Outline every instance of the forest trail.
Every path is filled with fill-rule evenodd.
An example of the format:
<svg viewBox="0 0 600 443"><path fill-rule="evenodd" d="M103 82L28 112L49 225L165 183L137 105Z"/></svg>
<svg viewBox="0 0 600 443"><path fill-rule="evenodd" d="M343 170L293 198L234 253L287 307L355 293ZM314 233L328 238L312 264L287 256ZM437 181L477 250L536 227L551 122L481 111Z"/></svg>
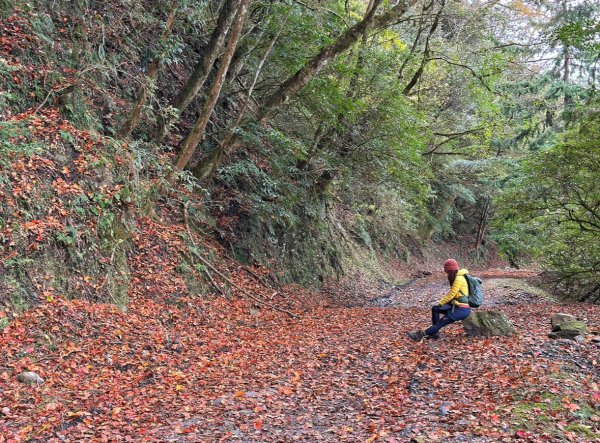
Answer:
<svg viewBox="0 0 600 443"><path fill-rule="evenodd" d="M538 290L526 283L527 279L535 278L536 273L532 271L524 271L490 269L480 272L475 271L473 274L481 277L485 281L486 293L485 306L510 305L520 303L540 301L550 301L540 295L543 291ZM448 284L444 273L425 273L421 272L410 279L405 283L396 286L385 292L380 296L371 300L367 304L380 307L409 307L430 306L436 303L448 290Z"/></svg>
<svg viewBox="0 0 600 443"><path fill-rule="evenodd" d="M36 328L36 320L44 324L49 338L55 341L54 353L36 361L36 366L46 380L45 385L26 387L4 376L4 413L0 425L5 441L25 435L33 441L280 442L425 442L598 441L600 426L597 413L600 402L597 344L589 341L582 345L547 339L550 315L560 311L586 318L593 330L600 324L600 306L575 304L557 305L521 285L520 275L484 272L487 304L505 311L521 334L514 338L472 339L465 337L457 324L445 328L442 341L411 342L404 334L428 324L429 306L448 288L442 273L429 276L384 296L388 307L320 308L305 312L298 321L272 312L250 310L248 305L219 300L181 310L166 309L140 302L124 314L108 308L99 313L79 302L57 302L45 304L29 317L26 330L11 326L4 336L2 346L11 345L0 361L0 367L24 367L29 345L45 339ZM54 326L71 327L60 337Z"/></svg>
<svg viewBox="0 0 600 443"><path fill-rule="evenodd" d="M98 1L0 0L0 443L201 442L279 443L294 442L421 443L600 442L600 241L600 112L600 8L594 0L444 1L423 0L317 1L226 0ZM408 282L390 289L385 279L427 268L438 269L440 257L467 258L476 248L489 262L535 263L549 270L571 299L597 302L557 304L527 282L533 273L485 269L485 309L499 309L511 319L520 334L509 338L466 338L459 323L444 329L442 341L411 342L405 333L428 326L431 306L449 288L444 274L421 272ZM585 321L592 332L581 341L549 340L551 314L570 313ZM349 279L357 291L342 288ZM321 294L308 290L324 283Z"/></svg>

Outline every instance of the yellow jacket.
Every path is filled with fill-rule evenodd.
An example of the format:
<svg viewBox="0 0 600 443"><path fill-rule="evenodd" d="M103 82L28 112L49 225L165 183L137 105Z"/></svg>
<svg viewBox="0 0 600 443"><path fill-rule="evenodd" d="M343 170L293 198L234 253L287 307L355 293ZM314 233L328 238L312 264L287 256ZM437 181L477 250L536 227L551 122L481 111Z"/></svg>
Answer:
<svg viewBox="0 0 600 443"><path fill-rule="evenodd" d="M448 294L439 301L439 304L442 305L450 303L462 307L469 307L468 302L468 285L466 279L463 275L468 274L468 269L460 269L457 273L457 275L454 281Z"/></svg>

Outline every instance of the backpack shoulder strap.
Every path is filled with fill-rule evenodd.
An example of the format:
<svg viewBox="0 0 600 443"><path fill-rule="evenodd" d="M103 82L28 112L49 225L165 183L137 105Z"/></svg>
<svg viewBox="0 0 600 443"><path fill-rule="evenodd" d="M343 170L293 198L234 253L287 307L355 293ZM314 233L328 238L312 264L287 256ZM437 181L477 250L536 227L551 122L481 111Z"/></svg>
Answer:
<svg viewBox="0 0 600 443"><path fill-rule="evenodd" d="M471 291L470 290L471 285L468 276L469 278L469 274L468 273L463 275L467 284L467 291L466 295L462 290L459 290L460 294L464 297L468 297Z"/></svg>

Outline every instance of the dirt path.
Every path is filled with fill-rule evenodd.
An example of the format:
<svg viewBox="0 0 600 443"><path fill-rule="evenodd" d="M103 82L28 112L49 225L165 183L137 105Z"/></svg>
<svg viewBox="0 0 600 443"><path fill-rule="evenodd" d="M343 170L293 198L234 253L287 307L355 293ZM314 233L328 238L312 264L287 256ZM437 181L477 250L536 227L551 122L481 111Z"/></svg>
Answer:
<svg viewBox="0 0 600 443"><path fill-rule="evenodd" d="M540 290L527 283L527 279L535 277L537 273L530 271L511 271L490 269L486 271L472 273L485 281L485 307L536 302L551 302L547 296ZM448 283L444 273L437 273L419 274L408 280L405 284L397 286L385 292L380 296L370 300L369 305L381 307L415 307L430 306L436 303L448 290Z"/></svg>
<svg viewBox="0 0 600 443"><path fill-rule="evenodd" d="M560 311L587 316L598 325L599 307L557 306L540 291L524 282L533 273L490 271L481 274L486 282L486 306L503 308L522 333L521 338L474 340L465 338L457 324L445 330L445 340L418 344L408 341L404 335L407 331L425 325L429 318L428 306L436 301L449 287L441 275L424 276L401 288L396 288L372 302L373 308L329 309L315 312L277 332L277 340L260 344L260 349L248 350L253 357L253 367L209 406L208 411L220 432L196 417L181 423L180 427L192 426L194 437L183 438L174 433L164 435L171 441L202 441L220 436L225 441L274 441L423 442L572 441L588 442L600 437L597 421L591 421L586 415L594 412L586 401L586 391L592 386L597 390L598 377L595 344L580 346L546 340L550 314ZM561 421L531 419L530 415L542 404L556 407L550 412ZM571 411L563 406L563 401L576 401L577 410ZM244 385L244 396L229 393ZM580 417L573 413L583 408L587 412ZM582 433L566 430L570 424Z"/></svg>
<svg viewBox="0 0 600 443"><path fill-rule="evenodd" d="M56 357L38 361L36 367L48 381L40 387L25 387L4 378L3 404L10 409L0 419L0 442L26 434L30 442L91 441L213 442L474 442L600 442L598 345L589 341L582 345L546 339L550 315L561 310L585 318L593 329L600 325L600 307L578 304L557 306L521 284L521 279L486 278L486 301L503 309L521 333L515 338L467 339L457 324L446 328L443 340L417 343L405 339L406 332L427 325L430 304L448 288L439 275L432 275L386 295L390 307L322 308L306 312L299 321L266 311L248 315L249 305L219 301L204 305L188 305L184 311L145 305L133 306L128 314L94 311L94 327L86 323L85 306L49 305L32 317L52 330L54 324L68 318L74 333L88 337L76 343L64 337L57 341ZM22 364L23 345L10 346L0 366ZM34 326L30 320L30 331L19 331L17 325L5 337L21 336L22 343L31 342ZM92 329L107 324L109 329Z"/></svg>

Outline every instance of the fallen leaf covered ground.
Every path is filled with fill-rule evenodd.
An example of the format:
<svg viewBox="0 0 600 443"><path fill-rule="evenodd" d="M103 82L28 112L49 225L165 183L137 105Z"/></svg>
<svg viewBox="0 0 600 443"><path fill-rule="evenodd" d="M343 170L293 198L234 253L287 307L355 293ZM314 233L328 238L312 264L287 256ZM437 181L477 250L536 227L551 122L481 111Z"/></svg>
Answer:
<svg viewBox="0 0 600 443"><path fill-rule="evenodd" d="M589 341L581 345L548 339L550 314L563 311L586 319L592 330L600 325L600 307L580 304L560 305L525 293L523 303L497 305L514 323L521 334L515 338L472 339L464 337L458 324L445 329L443 340L414 343L405 337L406 332L427 325L429 303L445 288L442 275L434 274L395 294L389 307L331 308L317 305L296 320L274 310L258 309L248 301L184 297L169 305L139 295L125 313L111 306L57 299L44 303L13 321L0 337L0 373L2 397L0 425L0 442L23 441L287 442L300 441L397 442L598 441L600 400L597 344ZM508 275L498 275L505 280L488 279L487 302L506 299ZM15 379L20 370L36 371L45 381L40 385L24 385Z"/></svg>

